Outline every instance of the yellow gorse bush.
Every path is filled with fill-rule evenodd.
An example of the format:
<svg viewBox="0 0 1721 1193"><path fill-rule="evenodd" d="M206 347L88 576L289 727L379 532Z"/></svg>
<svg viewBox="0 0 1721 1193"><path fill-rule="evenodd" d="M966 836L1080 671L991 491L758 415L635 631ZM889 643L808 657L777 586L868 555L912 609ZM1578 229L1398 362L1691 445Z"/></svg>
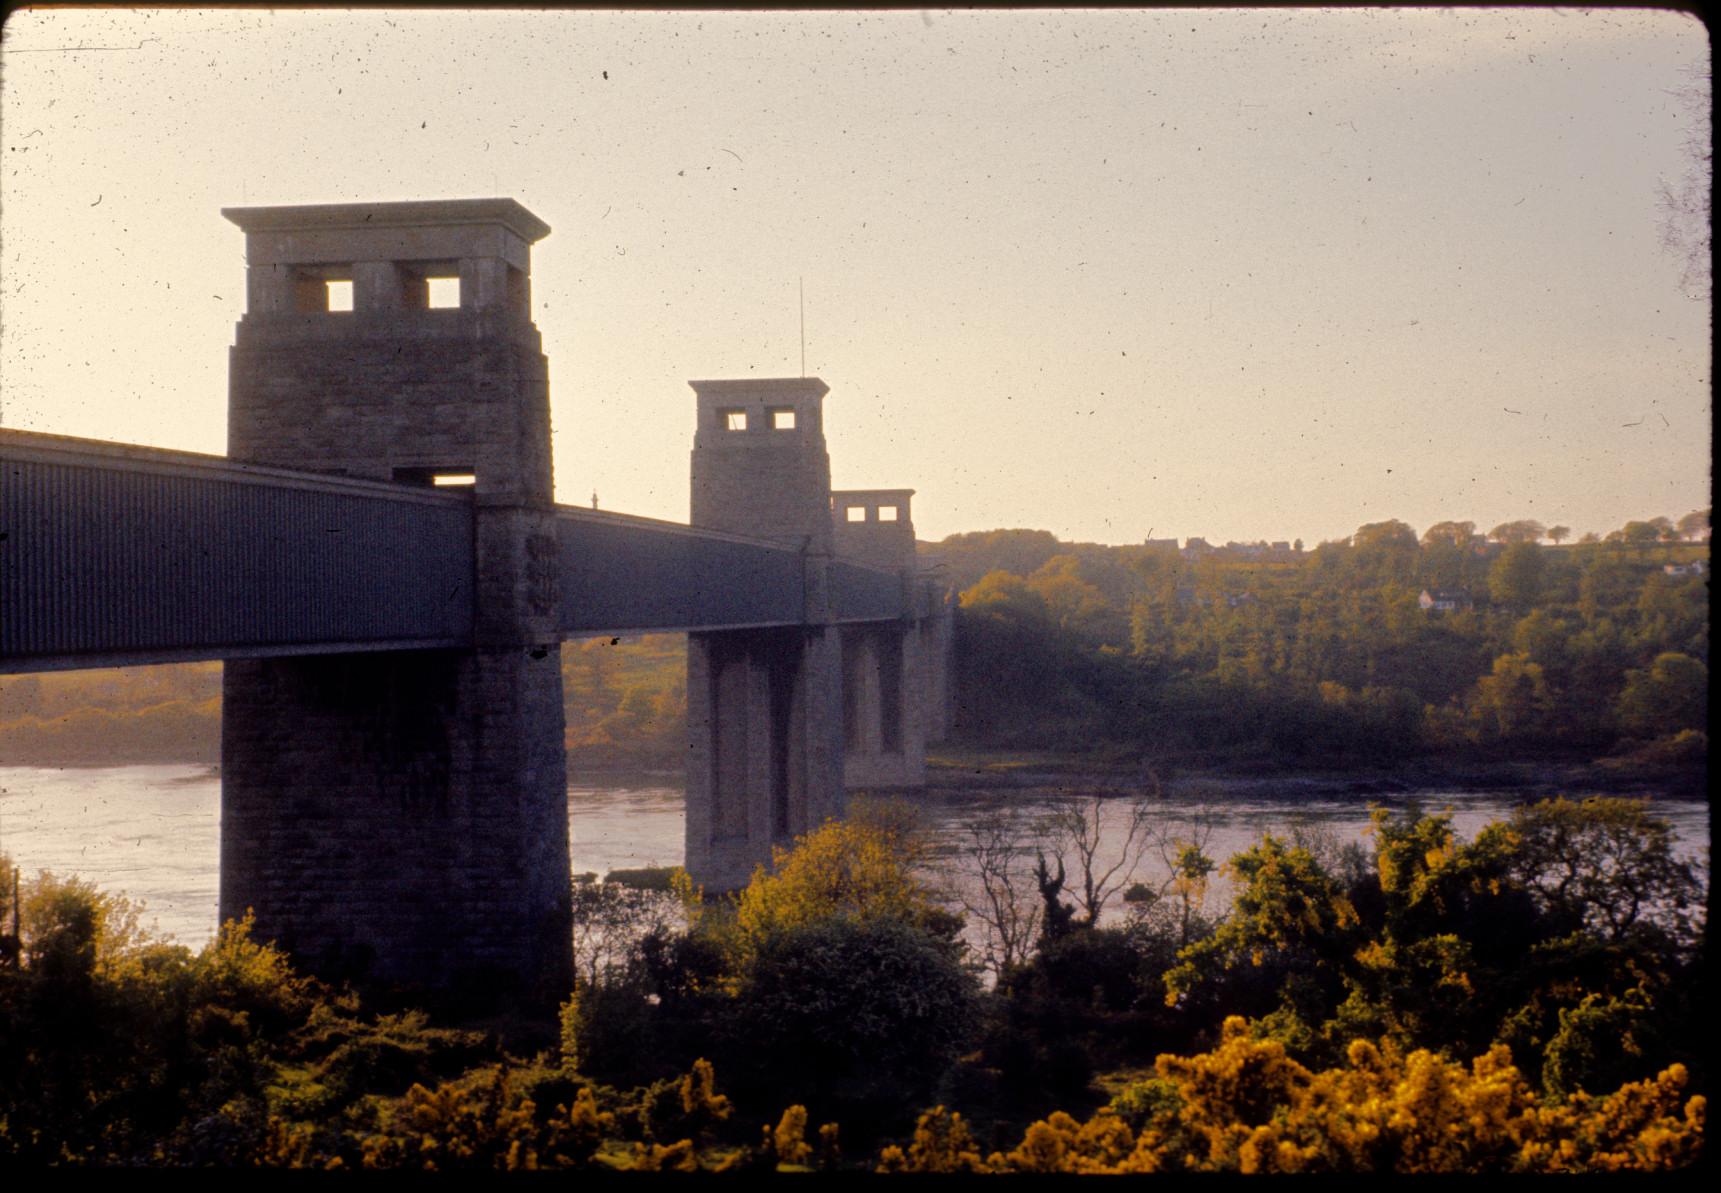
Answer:
<svg viewBox="0 0 1721 1193"><path fill-rule="evenodd" d="M803 1165L811 1158L814 1149L804 1140L808 1116L805 1106L796 1104L786 1108L776 1128L770 1132L770 1147L778 1162L782 1164Z"/></svg>
<svg viewBox="0 0 1721 1193"><path fill-rule="evenodd" d="M962 1115L938 1106L920 1116L913 1139L907 1151L895 1146L886 1147L881 1154L878 1172L944 1173L989 1171Z"/></svg>
<svg viewBox="0 0 1721 1193"><path fill-rule="evenodd" d="M1627 1084L1604 1098L1578 1093L1559 1105L1542 1105L1501 1044L1464 1066L1422 1049L1403 1055L1389 1043L1351 1042L1343 1067L1314 1072L1288 1057L1281 1042L1254 1038L1244 1018L1227 1019L1218 1048L1189 1057L1160 1056L1155 1067L1181 1100L1175 1115L1158 1115L1137 1133L1108 1107L1083 1124L1061 1111L1028 1127L1017 1147L981 1161L962 1119L940 1107L921 1116L911 1147L884 1149L880 1171L1118 1173L1175 1170L1241 1172L1400 1172L1404 1173L1662 1171L1691 1166L1700 1156L1707 1101L1683 1095L1689 1075L1677 1064L1650 1081Z"/></svg>
<svg viewBox="0 0 1721 1193"><path fill-rule="evenodd" d="M772 872L760 866L740 896L735 925L743 951L753 948L768 935L822 921L845 919L869 922L892 919L916 924L935 906L892 834L865 823L834 821L797 840L792 848L774 848Z"/></svg>

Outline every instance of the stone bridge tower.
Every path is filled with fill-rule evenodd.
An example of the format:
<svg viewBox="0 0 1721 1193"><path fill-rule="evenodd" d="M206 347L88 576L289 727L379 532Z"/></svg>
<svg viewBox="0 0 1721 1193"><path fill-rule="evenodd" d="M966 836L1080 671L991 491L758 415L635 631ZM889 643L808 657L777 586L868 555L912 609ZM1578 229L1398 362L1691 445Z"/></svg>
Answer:
<svg viewBox="0 0 1721 1193"><path fill-rule="evenodd" d="M231 352L229 455L237 460L396 482L467 486L476 543L474 649L390 651L227 662L224 681L221 917L257 910L257 930L325 974L365 974L388 981L561 991L571 978L566 788L546 361L529 311L529 251L550 229L512 199L226 209L246 235L249 304Z"/></svg>
<svg viewBox="0 0 1721 1193"><path fill-rule="evenodd" d="M790 628L744 629L689 634L687 687L690 744L687 778L686 866L694 880L712 891L743 886L755 865L770 862L773 844L785 844L844 811L840 642L832 619L829 570L834 545L830 513L830 465L822 429L822 400L829 388L817 378L696 381L697 429L691 464L691 525L777 541L802 551L805 625Z"/></svg>

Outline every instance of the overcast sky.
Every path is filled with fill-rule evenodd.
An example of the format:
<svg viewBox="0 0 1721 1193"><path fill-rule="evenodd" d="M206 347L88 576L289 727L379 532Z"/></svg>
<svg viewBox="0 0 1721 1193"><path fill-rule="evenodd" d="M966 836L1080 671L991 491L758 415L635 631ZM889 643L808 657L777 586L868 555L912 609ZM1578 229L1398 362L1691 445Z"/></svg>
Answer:
<svg viewBox="0 0 1721 1193"><path fill-rule="evenodd" d="M734 13L273 11L19 11L7 21L0 62L0 421L11 427L215 452L224 451L227 350L244 303L242 234L218 214L223 206L512 195L554 228L533 252L535 316L550 361L558 499L685 521L694 406L688 378L798 374L797 279L805 277L806 369L828 382L826 432L837 487L912 487L919 537L1021 525L1080 540L1338 538L1367 521L1534 518L1584 531L1708 506L1711 445L1710 303L1681 291L1682 260L1663 250L1659 187L1686 175L1695 109L1672 94L1709 66L1706 30L1680 13L1554 10Z"/></svg>

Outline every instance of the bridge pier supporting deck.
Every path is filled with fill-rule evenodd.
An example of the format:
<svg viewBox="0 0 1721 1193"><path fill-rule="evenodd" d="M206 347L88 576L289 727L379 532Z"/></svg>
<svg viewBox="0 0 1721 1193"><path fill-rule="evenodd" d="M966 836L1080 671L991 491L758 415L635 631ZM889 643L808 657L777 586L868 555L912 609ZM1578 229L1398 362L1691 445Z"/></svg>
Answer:
<svg viewBox="0 0 1721 1193"><path fill-rule="evenodd" d="M829 513L830 469L822 428L822 399L829 389L817 378L691 381L697 396L697 424L691 471L691 525L783 542L802 550L804 625L792 628L744 629L688 635L688 761L685 865L694 881L713 891L744 886L755 866L770 863L773 849L845 812L841 726L841 643L831 619L829 576L832 542Z"/></svg>
<svg viewBox="0 0 1721 1193"><path fill-rule="evenodd" d="M849 790L917 789L926 786L925 749L928 739L930 703L941 680L937 666L940 657L925 650L928 628L939 618L905 616L901 621L845 626L842 631L844 687L844 781ZM832 493L831 512L835 549L841 557L901 575L911 613L921 595L911 504L913 489L842 490Z"/></svg>
<svg viewBox="0 0 1721 1193"><path fill-rule="evenodd" d="M485 987L560 997L572 977L567 805L546 362L529 311L529 246L549 229L511 199L228 210L247 236L248 308L232 349L228 455L237 460L395 482L463 485L471 495L475 562L472 649L370 653L228 663L224 680L221 916L255 913L258 938L278 941L316 972L449 987L482 978ZM458 296L452 305L432 307L435 279ZM332 300L343 286L352 308Z"/></svg>
<svg viewBox="0 0 1721 1193"><path fill-rule="evenodd" d="M220 915L224 921L254 911L257 938L276 941L317 973L409 983L525 990L561 981L560 958L568 946L566 785L559 662L554 652L536 659L520 648L472 651L406 651L227 662L224 678Z"/></svg>
<svg viewBox="0 0 1721 1193"><path fill-rule="evenodd" d="M842 628L842 654L844 685L844 785L850 790L910 789L925 786L925 729L920 709L923 687L919 630L913 624L887 622Z"/></svg>
<svg viewBox="0 0 1721 1193"><path fill-rule="evenodd" d="M773 846L784 845L843 812L839 673L836 634L829 629L786 628L690 634L688 648L687 866L693 879L712 891L743 886L757 865L769 863Z"/></svg>

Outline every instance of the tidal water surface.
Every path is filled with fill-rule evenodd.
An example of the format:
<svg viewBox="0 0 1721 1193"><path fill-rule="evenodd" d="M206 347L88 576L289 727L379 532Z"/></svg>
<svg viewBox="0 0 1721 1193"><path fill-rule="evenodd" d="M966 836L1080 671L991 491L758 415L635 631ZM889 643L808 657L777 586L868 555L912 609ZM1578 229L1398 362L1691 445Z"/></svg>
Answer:
<svg viewBox="0 0 1721 1193"><path fill-rule="evenodd" d="M145 905L143 924L196 949L215 932L219 857L219 776L206 765L157 765L102 768L0 768L0 850L29 874L42 870L81 877ZM574 873L681 864L684 857L684 795L679 785L569 786L570 860ZM1272 799L1212 791L1156 800L1151 821L1162 837L1205 838L1206 853L1220 862L1257 841L1263 832L1321 834L1333 845L1366 844L1368 801L1356 798ZM1069 802L1067 798L1016 791L938 791L916 799L933 841L934 862L961 882L971 825L991 814L1013 810L1030 827L1023 843L1032 848L1032 823ZM1429 811L1451 810L1457 832L1467 839L1489 821L1505 817L1521 798L1510 791L1427 791L1377 798L1390 807L1416 800ZM1690 801L1660 801L1655 811L1673 824L1681 853L1705 856L1710 836L1707 804ZM1101 802L1101 860L1107 864L1126 833L1129 800L1109 799ZM1154 882L1165 873L1157 850L1148 849L1131 878ZM1213 886L1209 908L1222 906L1227 893L1221 876Z"/></svg>

